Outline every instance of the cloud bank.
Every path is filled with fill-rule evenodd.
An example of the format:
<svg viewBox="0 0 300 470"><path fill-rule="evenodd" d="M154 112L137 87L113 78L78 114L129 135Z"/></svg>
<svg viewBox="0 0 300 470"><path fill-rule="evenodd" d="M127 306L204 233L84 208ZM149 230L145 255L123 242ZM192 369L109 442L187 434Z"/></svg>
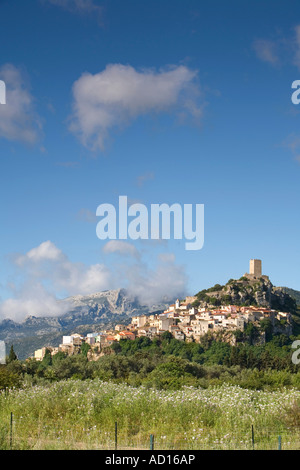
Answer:
<svg viewBox="0 0 300 470"><path fill-rule="evenodd" d="M4 81L6 85L6 105L1 105L0 112L0 137L13 141L19 141L30 144L35 144L40 137L42 127L40 118L35 111L34 106L34 99L29 90L22 73L13 64L5 64L0 69L0 79Z"/></svg>
<svg viewBox="0 0 300 470"><path fill-rule="evenodd" d="M23 255L18 255L14 257L15 277L19 281L13 287L12 297L3 301L0 305L0 318L9 318L19 322L29 315L42 316L55 316L65 313L67 306L58 303L57 299L61 297L80 294L84 295L107 289L110 283L110 274L107 268L101 264L96 264L89 266L83 264L70 261L66 255L50 241L45 241L38 246L32 249Z"/></svg>
<svg viewBox="0 0 300 470"><path fill-rule="evenodd" d="M125 241L111 240L104 245L103 250L106 256L114 255L114 262L117 254L117 263L103 264L99 263L88 266L82 263L73 262L52 242L48 240L33 248L26 253L15 255L13 259L16 283L11 287L12 296L0 303L0 320L7 318L20 322L30 315L38 317L49 316L56 316L64 314L69 307L65 302L58 302L58 299L80 294L87 295L109 289L116 289L124 286L133 297L137 297L142 304L152 305L166 298L173 298L185 292L186 284L186 278L184 270L181 266L176 265L175 256L169 253L159 255L155 266L151 269L143 259L140 252L131 244Z"/></svg>
<svg viewBox="0 0 300 470"><path fill-rule="evenodd" d="M79 139L82 144L92 150L104 150L106 142L111 133L130 124L139 117L151 113L171 113L179 118L190 116L198 121L202 116L202 107L198 104L200 92L196 79L198 73L184 66L170 67L157 72L152 70L143 70L139 71L128 65L110 64L102 71L96 74L84 73L73 85L73 110L70 120L70 129Z"/></svg>
<svg viewBox="0 0 300 470"><path fill-rule="evenodd" d="M272 39L266 38L260 38L255 40L252 45L257 57L262 61L276 67L284 65L290 65L295 66L300 70L300 23L292 29L291 34L285 36L279 35Z"/></svg>

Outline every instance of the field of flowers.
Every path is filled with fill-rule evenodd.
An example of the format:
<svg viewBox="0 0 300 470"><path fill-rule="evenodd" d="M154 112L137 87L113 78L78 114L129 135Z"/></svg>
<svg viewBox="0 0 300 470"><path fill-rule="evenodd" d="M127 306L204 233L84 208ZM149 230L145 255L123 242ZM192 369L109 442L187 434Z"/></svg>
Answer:
<svg viewBox="0 0 300 470"><path fill-rule="evenodd" d="M141 387L135 388L122 384L116 384L95 379L86 381L70 380L44 385L31 386L0 393L0 449L115 449L115 425L117 421L117 443L119 449L149 449L150 434L154 435L155 449L253 449L277 449L280 435L283 449L300 449L300 391L295 389L283 389L269 392L243 389L238 386L226 385L204 389L188 387L175 391L162 391Z"/></svg>

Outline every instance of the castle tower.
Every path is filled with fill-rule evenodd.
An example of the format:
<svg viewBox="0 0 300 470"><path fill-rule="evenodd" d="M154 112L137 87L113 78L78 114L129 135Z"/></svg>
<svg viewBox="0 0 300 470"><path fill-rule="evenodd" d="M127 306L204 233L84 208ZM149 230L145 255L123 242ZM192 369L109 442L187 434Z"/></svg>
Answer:
<svg viewBox="0 0 300 470"><path fill-rule="evenodd" d="M260 277L262 276L262 264L261 260L255 259L251 259L250 262L250 267L249 274L259 278Z"/></svg>

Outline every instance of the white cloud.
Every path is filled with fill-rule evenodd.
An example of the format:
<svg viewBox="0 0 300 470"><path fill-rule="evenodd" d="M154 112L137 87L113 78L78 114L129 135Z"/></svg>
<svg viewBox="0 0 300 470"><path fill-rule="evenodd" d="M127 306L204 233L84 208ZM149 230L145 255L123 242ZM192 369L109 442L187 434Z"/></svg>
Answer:
<svg viewBox="0 0 300 470"><path fill-rule="evenodd" d="M95 264L87 267L80 263L73 264L75 263L68 262L63 267L62 272L64 272L67 277L59 279L55 283L58 287L62 287L72 295L81 294L86 295L104 290L110 287L111 283L111 274L107 267L102 264Z"/></svg>
<svg viewBox="0 0 300 470"><path fill-rule="evenodd" d="M162 253L159 255L159 259L164 262L175 262L175 255L172 253Z"/></svg>
<svg viewBox="0 0 300 470"><path fill-rule="evenodd" d="M289 149L293 156L296 161L300 162L300 137L294 134L290 134L282 143L282 147Z"/></svg>
<svg viewBox="0 0 300 470"><path fill-rule="evenodd" d="M57 316L66 313L69 307L67 303L58 303L55 295L48 292L40 282L30 283L31 282L25 284L21 290L15 293L15 296L3 301L0 305L0 319L8 318L18 322L23 321L27 316L32 315L37 317L50 316Z"/></svg>
<svg viewBox="0 0 300 470"><path fill-rule="evenodd" d="M16 257L15 261L19 266L23 265L28 261L38 262L48 260L59 260L63 255L61 251L50 241L47 241L40 244L39 246L32 249L25 255L21 255Z"/></svg>
<svg viewBox="0 0 300 470"><path fill-rule="evenodd" d="M55 316L64 314L69 307L65 302L57 302L61 298L79 294L87 295L109 289L125 287L132 296L138 298L142 304L152 305L166 298L175 298L186 290L186 277L183 267L176 265L175 257L172 253L158 255L156 266L151 268L143 261L140 253L134 246L129 243L118 240L111 240L104 247L103 251L108 255L113 254L122 255L122 263L119 257L115 266L110 266L98 263L88 266L82 263L72 262L52 241L46 241L22 255L15 256L14 263L16 269L14 283L9 283L13 295L0 303L0 319L9 318L20 322L29 315L40 316Z"/></svg>
<svg viewBox="0 0 300 470"><path fill-rule="evenodd" d="M147 172L143 174L138 176L137 179L137 183L139 187L141 187L143 186L145 181L153 180L154 178L154 173L152 172Z"/></svg>
<svg viewBox="0 0 300 470"><path fill-rule="evenodd" d="M144 70L138 71L128 65L112 64L107 66L105 70L94 75L85 72L73 85L73 113L70 119L70 130L77 135L83 145L93 150L103 150L107 139L111 132L124 127L140 116L152 113L167 113L172 112L176 117L191 116L198 121L202 115L202 107L197 104L200 93L196 81L197 73L184 66L171 67L157 72L150 70Z"/></svg>
<svg viewBox="0 0 300 470"><path fill-rule="evenodd" d="M293 62L299 70L300 68L300 25L297 25L294 30L294 44L293 42L294 58Z"/></svg>
<svg viewBox="0 0 300 470"><path fill-rule="evenodd" d="M80 294L85 295L104 290L110 287L111 283L111 274L105 265L99 264L88 266L82 263L75 263L69 260L67 256L50 241L45 241L38 246L30 250L24 255L15 256L14 263L17 270L16 277L18 284L12 285L13 293L13 297L4 301L0 306L0 317L4 318L7 317L18 320L23 319L28 315L43 316L49 315L53 316L65 313L66 306L56 301L62 296L67 296Z"/></svg>
<svg viewBox="0 0 300 470"><path fill-rule="evenodd" d="M279 62L279 60L277 48L277 44L273 41L264 39L259 39L254 41L253 46L258 58L264 62L266 62L272 65L277 65Z"/></svg>
<svg viewBox="0 0 300 470"><path fill-rule="evenodd" d="M290 34L285 36L278 33L271 39L265 38L256 39L253 43L253 48L258 58L264 62L268 63L273 66L281 66L285 65L290 66L295 66L300 70L300 25L298 24L292 29Z"/></svg>
<svg viewBox="0 0 300 470"><path fill-rule="evenodd" d="M111 240L105 244L103 248L103 253L108 254L117 253L124 256L131 256L135 258L139 258L139 253L137 249L131 244L127 242L120 240Z"/></svg>
<svg viewBox="0 0 300 470"><path fill-rule="evenodd" d="M95 212L93 212L89 209L84 208L80 209L76 215L77 215L78 220L85 222L96 224L96 223L98 219Z"/></svg>
<svg viewBox="0 0 300 470"><path fill-rule="evenodd" d="M127 288L130 293L138 298L142 304L151 305L160 302L164 299L170 299L183 296L186 291L186 286L187 280L184 268L183 266L176 265L174 256L169 254L164 257L160 256L158 259L157 265L151 269L146 264L140 263L128 268L126 275L128 282Z"/></svg>
<svg viewBox="0 0 300 470"><path fill-rule="evenodd" d="M27 86L21 72L13 64L5 64L0 69L0 79L4 81L6 85L6 104L0 106L0 137L13 141L16 140L31 144L36 143L40 136L42 127L41 120L34 110L34 99Z"/></svg>
<svg viewBox="0 0 300 470"><path fill-rule="evenodd" d="M46 241L28 252L25 257L21 257L24 266L26 265L28 272L35 273L35 277L40 277L51 282L56 291L64 291L69 295L83 294L82 295L88 294L106 289L109 285L109 280L110 274L107 268L103 264L98 264L87 266L81 263L75 263L70 261L67 256L50 241Z"/></svg>

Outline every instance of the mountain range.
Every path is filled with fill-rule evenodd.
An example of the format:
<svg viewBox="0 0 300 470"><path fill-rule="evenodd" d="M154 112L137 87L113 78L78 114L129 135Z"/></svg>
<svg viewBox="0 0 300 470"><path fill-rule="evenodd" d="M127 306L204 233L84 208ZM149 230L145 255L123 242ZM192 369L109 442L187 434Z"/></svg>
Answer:
<svg viewBox="0 0 300 470"><path fill-rule="evenodd" d="M103 329L110 329L119 323L127 325L132 316L162 312L175 300L166 298L160 303L149 306L141 304L137 298L133 298L125 289L101 291L90 295L77 295L58 301L65 313L59 316L50 316L44 317L28 316L24 321L19 323L7 318L0 323L0 340L5 341L8 350L12 344L19 359L24 359L33 355L35 350L47 345L55 347L62 343L62 335L69 335L77 332L84 335L88 333ZM292 298L300 307L300 291L283 287L274 287L267 279L254 282L242 278L238 280L229 280L225 286L216 286L199 292L196 296L198 305L216 305L229 303L244 304L254 304L260 306L271 306L277 308L293 306Z"/></svg>
<svg viewBox="0 0 300 470"><path fill-rule="evenodd" d="M150 306L142 305L137 298L132 298L125 289L117 289L100 292L85 296L81 295L74 296L58 301L61 305L61 311L68 311L60 316L53 317L49 316L45 317L28 316L23 322L18 323L10 319L3 320L0 324L0 340L5 341L8 349L12 344L19 359L24 359L33 355L35 350L46 345L58 346L62 341L62 335L67 335L75 332L85 334L96 331L99 329L108 329L118 323L123 323L127 324L132 316L162 312L174 299L164 301L158 304L154 304Z"/></svg>

